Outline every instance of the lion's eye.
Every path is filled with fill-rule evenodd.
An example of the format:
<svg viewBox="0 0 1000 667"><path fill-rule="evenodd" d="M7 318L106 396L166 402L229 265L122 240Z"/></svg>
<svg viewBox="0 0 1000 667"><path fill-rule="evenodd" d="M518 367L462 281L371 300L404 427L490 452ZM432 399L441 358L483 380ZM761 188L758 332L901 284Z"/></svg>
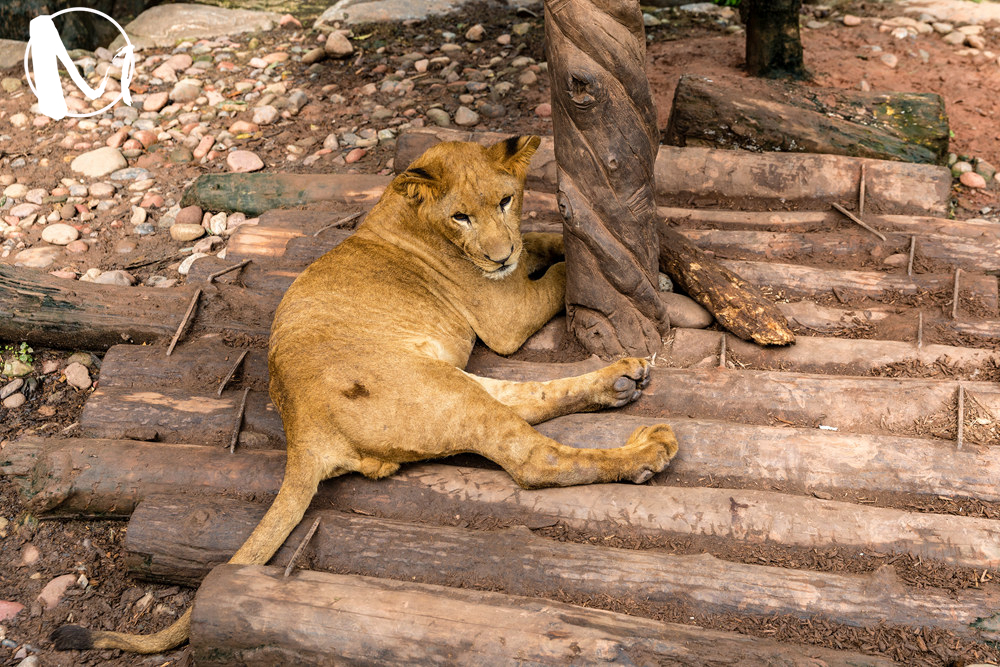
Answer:
<svg viewBox="0 0 1000 667"><path fill-rule="evenodd" d="M463 224L469 224L470 220L469 215L462 213L457 213L452 216L452 219L456 221Z"/></svg>
<svg viewBox="0 0 1000 667"><path fill-rule="evenodd" d="M505 196L500 202L500 208L506 210L509 206L512 200L513 199L509 196Z"/></svg>

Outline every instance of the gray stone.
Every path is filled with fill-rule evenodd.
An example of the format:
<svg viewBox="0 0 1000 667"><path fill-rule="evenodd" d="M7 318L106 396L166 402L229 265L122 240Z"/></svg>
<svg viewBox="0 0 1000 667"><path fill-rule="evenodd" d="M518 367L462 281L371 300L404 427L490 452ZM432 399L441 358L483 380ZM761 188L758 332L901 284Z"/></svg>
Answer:
<svg viewBox="0 0 1000 667"><path fill-rule="evenodd" d="M353 47L346 35L339 31L335 31L330 33L324 47L326 53L337 58L345 58L353 53Z"/></svg>
<svg viewBox="0 0 1000 667"><path fill-rule="evenodd" d="M27 44L27 42L7 39L0 39L0 69L6 69L23 63Z"/></svg>
<svg viewBox="0 0 1000 667"><path fill-rule="evenodd" d="M0 400L5 399L14 393L20 390L24 383L23 378L16 378L1 388L0 389Z"/></svg>
<svg viewBox="0 0 1000 667"><path fill-rule="evenodd" d="M704 328L710 325L714 320L713 316L705 309L688 296L672 292L660 292L659 296L669 316L671 325L684 328Z"/></svg>
<svg viewBox="0 0 1000 667"><path fill-rule="evenodd" d="M450 118L447 112L440 108L427 109L426 115L428 120L429 120L436 125L442 127L448 127L451 123Z"/></svg>
<svg viewBox="0 0 1000 667"><path fill-rule="evenodd" d="M72 161L70 166L73 171L91 178L99 178L127 166L127 161L120 151L116 148L105 146L79 155Z"/></svg>
<svg viewBox="0 0 1000 667"><path fill-rule="evenodd" d="M437 16L452 13L465 5L464 0L424 0L420 2L413 2L409 0L377 0L369 2L359 2L343 6L338 2L326 10L316 21L314 25L316 29L325 24L340 22L352 24L414 20L423 20L431 16Z"/></svg>
<svg viewBox="0 0 1000 667"><path fill-rule="evenodd" d="M139 167L131 167L117 170L110 174L110 178L115 181L124 181L133 180L137 181L142 180L146 180L150 178L149 170Z"/></svg>
<svg viewBox="0 0 1000 667"><path fill-rule="evenodd" d="M136 281L129 273L123 270L110 270L102 273L93 280L93 283L98 284L119 286L126 287L133 285Z"/></svg>
<svg viewBox="0 0 1000 667"><path fill-rule="evenodd" d="M20 407L27 401L23 393L15 393L2 400L3 407L7 409L15 409Z"/></svg>
<svg viewBox="0 0 1000 667"><path fill-rule="evenodd" d="M457 125L465 127L473 126L479 123L479 114L472 110L464 106L460 106L456 112L454 120Z"/></svg>
<svg viewBox="0 0 1000 667"><path fill-rule="evenodd" d="M189 79L185 79L175 84L169 94L169 100L182 104L194 101L201 93L201 86L196 82Z"/></svg>
<svg viewBox="0 0 1000 667"><path fill-rule="evenodd" d="M131 42L139 49L154 47L172 47L183 38L205 39L213 37L255 31L269 32L278 24L280 17L279 13L238 9L229 9L200 5L180 3L153 7L141 13L136 19L125 26L125 30ZM113 51L124 45L124 41L120 36L108 47Z"/></svg>

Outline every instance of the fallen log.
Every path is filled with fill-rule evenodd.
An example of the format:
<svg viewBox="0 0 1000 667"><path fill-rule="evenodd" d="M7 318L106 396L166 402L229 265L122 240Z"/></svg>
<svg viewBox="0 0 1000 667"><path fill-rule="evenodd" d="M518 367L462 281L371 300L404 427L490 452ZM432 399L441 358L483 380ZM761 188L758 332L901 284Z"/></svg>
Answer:
<svg viewBox="0 0 1000 667"><path fill-rule="evenodd" d="M195 395L188 389L151 390L146 388L130 389L117 386L100 386L89 397L79 418L79 434L85 437L96 438L156 440L163 442L196 442L208 444L228 444L232 438L235 417L242 393L235 389L226 390L220 397L213 391ZM249 391L240 429L240 446L255 448L283 448L286 441L280 416L265 391Z"/></svg>
<svg viewBox="0 0 1000 667"><path fill-rule="evenodd" d="M778 81L683 74L678 81L663 142L675 146L699 146L756 151L830 154L941 165L948 159L949 125L943 98L935 93L867 92L818 88Z"/></svg>
<svg viewBox="0 0 1000 667"><path fill-rule="evenodd" d="M821 269L793 264L731 260L720 260L721 264L753 284L802 295L839 294L843 297L855 296L877 300L884 298L887 292L909 295L938 291L946 291L950 294L954 284L954 274L915 274L911 276L888 274L880 272ZM962 295L976 300L984 307L996 312L998 307L998 279L993 276L962 273L960 285Z"/></svg>
<svg viewBox="0 0 1000 667"><path fill-rule="evenodd" d="M918 347L912 342L797 336L796 346L765 348L744 342L723 332L674 328L657 360L675 368L719 367L722 337L726 336L726 359L728 367L758 370L776 370L862 376L892 365L915 364L930 367L940 364L955 376L972 379L1000 365L1000 353L991 350L929 344Z"/></svg>
<svg viewBox="0 0 1000 667"><path fill-rule="evenodd" d="M351 664L389 665L442 663L475 665L518 664L570 664L599 662L652 663L700 666L708 664L813 665L819 660L828 665L886 665L892 662L851 653L777 643L736 634L660 622L593 609L486 592L300 570L288 578L276 567L223 565L209 574L196 597L191 625L191 646L198 665Z"/></svg>
<svg viewBox="0 0 1000 667"><path fill-rule="evenodd" d="M740 338L764 345L787 345L793 343L795 338L780 310L752 284L742 278L742 273L733 271L712 259L677 232L661 223L659 227L660 237L659 258L661 270L668 274L684 292L709 311L722 326Z"/></svg>
<svg viewBox="0 0 1000 667"><path fill-rule="evenodd" d="M386 179L375 175L353 174L348 178L318 174L283 174L256 173L206 174L198 177L188 188L182 197L181 206L199 205L205 211L243 212L250 216L256 216L272 209L295 208L318 202L334 202L356 206L370 205L380 197L385 187Z"/></svg>
<svg viewBox="0 0 1000 667"><path fill-rule="evenodd" d="M283 566L315 517L320 517L320 527L310 544L310 569L464 588L489 588L511 595L554 598L567 594L575 597L606 596L616 600L633 600L682 609L691 614L790 614L803 618L817 617L852 626L885 624L935 628L989 640L1000 638L996 632L980 633L973 624L1000 606L1000 596L994 592L912 589L900 583L890 565L866 575L834 574L722 561L709 554L675 555L656 550L636 550L551 541L520 526L504 530L482 531L356 516L328 510L309 514L271 562ZM126 537L126 563L132 576L160 583L196 586L215 566L224 562L238 549L267 509L262 505L226 498L205 498L193 503L184 496L154 496L143 501L132 515Z"/></svg>
<svg viewBox="0 0 1000 667"><path fill-rule="evenodd" d="M949 171L944 167L839 156L810 154L765 154L694 147L686 148L660 146L655 163L655 194L659 203L676 206L689 205L692 199L711 200L705 204L723 205L737 199L742 207L787 208L828 210L832 201L851 208L857 201L860 165L865 164L868 181L866 209L873 213L947 214L952 179ZM486 145L507 138L499 133L424 128L406 132L398 137L394 166L400 172L427 148L440 141L478 141ZM555 160L551 138L545 137L533 161L527 187L554 193L557 187Z"/></svg>
<svg viewBox="0 0 1000 667"><path fill-rule="evenodd" d="M166 290L153 288L119 287L59 279L41 271L0 264L0 340L25 341L30 344L62 348L101 350L122 342L151 343L169 340L174 333L192 296L193 289Z"/></svg>
<svg viewBox="0 0 1000 667"><path fill-rule="evenodd" d="M602 532L627 531L645 535L690 535L812 549L835 544L843 548L907 554L963 567L990 568L1000 567L1000 532L990 519L919 513L757 490L610 484L535 491L521 491L505 472L421 463L385 480L372 481L356 476L340 477L323 484L316 501L328 507L406 520L452 523L463 514L536 526L559 522L580 530ZM7 463L1 470L20 485L30 511L58 516L128 515L145 496L183 488L206 493L214 486L255 498L278 491L283 470L281 452L244 452L231 455L221 448L112 441L51 441L23 438L8 446Z"/></svg>

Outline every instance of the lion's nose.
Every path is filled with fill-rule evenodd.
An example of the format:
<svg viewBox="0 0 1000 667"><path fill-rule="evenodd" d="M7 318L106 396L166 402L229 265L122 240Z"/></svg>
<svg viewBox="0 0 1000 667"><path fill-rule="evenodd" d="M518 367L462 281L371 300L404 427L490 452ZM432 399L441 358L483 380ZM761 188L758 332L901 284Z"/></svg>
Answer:
<svg viewBox="0 0 1000 667"><path fill-rule="evenodd" d="M500 265L504 265L513 253L514 247L512 243L509 248L503 256L499 258L492 256L489 252L485 253L487 258L487 259Z"/></svg>

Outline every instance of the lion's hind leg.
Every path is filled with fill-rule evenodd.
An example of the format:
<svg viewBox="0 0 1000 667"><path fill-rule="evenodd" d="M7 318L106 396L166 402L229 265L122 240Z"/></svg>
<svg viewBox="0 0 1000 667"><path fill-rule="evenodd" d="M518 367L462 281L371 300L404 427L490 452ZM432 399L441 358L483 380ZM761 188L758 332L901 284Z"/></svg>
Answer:
<svg viewBox="0 0 1000 667"><path fill-rule="evenodd" d="M498 401L514 410L521 418L533 425L563 415L623 406L639 398L643 389L649 384L649 361L637 358L625 358L601 369L579 376L543 382L515 382L481 377L466 373Z"/></svg>

